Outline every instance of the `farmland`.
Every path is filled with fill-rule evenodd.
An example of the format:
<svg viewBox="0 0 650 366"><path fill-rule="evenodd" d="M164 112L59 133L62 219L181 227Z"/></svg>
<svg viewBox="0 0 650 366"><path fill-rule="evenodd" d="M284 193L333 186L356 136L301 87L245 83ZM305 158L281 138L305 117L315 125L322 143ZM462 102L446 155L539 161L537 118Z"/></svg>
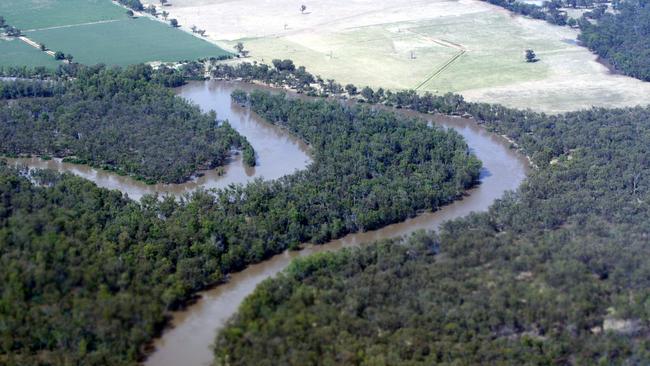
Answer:
<svg viewBox="0 0 650 366"><path fill-rule="evenodd" d="M112 3L108 0L73 0L69 1L55 0L44 1L31 0L22 2L8 2L0 5L0 13L6 18L8 23L22 29L25 36L40 44L45 44L49 49L73 55L75 61L87 64L105 63L111 65L127 65L136 63L157 61L168 62L187 60L194 60L198 58L223 56L228 53L214 44L173 28L163 23L144 16L132 18L126 15L125 9ZM22 58L2 60L4 64L22 64ZM43 61L46 66L52 63ZM0 44L2 48L8 46Z"/></svg>
<svg viewBox="0 0 650 366"><path fill-rule="evenodd" d="M345 83L397 89L415 88L435 93L456 92L471 100L502 103L509 106L555 112L589 108L593 106L616 107L647 104L650 93L650 84L627 77L611 74L607 68L596 61L596 56L576 44L577 31L513 15L503 9L475 0L401 2L396 0L364 1L333 1L326 4L308 3L304 14L290 1L267 2L259 0L253 1L177 0L165 9L186 26L195 25L206 30L211 41L230 47L241 40L254 60L268 62L274 58L289 58L316 74ZM539 57L539 62L526 63L523 58L524 49L533 48Z"/></svg>
<svg viewBox="0 0 650 366"><path fill-rule="evenodd" d="M11 66L22 65L30 67L41 66L48 66L55 67L60 64L51 57L36 49L17 39L4 39L0 38L0 67L5 66Z"/></svg>

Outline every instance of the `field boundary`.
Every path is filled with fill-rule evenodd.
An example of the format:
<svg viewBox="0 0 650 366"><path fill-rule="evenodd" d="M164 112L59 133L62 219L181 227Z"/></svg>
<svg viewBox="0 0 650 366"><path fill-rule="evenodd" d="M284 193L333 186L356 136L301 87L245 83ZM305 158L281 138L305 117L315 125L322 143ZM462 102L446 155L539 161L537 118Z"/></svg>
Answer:
<svg viewBox="0 0 650 366"><path fill-rule="evenodd" d="M26 30L23 31L25 32L29 32L44 31L48 30L66 28L70 28L80 26L82 26L100 24L123 21L126 19L109 19L111 20L106 20L91 22L65 25L48 27L42 28L38 28Z"/></svg>
<svg viewBox="0 0 650 366"><path fill-rule="evenodd" d="M466 50L461 50L459 52L437 69L429 76L424 80L415 86L413 90L418 90L424 86L429 82L442 73L467 52Z"/></svg>
<svg viewBox="0 0 650 366"><path fill-rule="evenodd" d="M414 87L414 90L418 90L424 86L429 82L442 73L447 69L456 61L465 54L469 50L464 46L457 43L442 39L435 38L430 36L413 31L411 27L411 29L406 29L406 31L423 38L438 45L445 47L454 49L458 51L458 52L443 64L435 70L421 82Z"/></svg>
<svg viewBox="0 0 650 366"><path fill-rule="evenodd" d="M24 36L19 36L18 39L19 39L25 43L35 48L40 51L41 51L40 45L36 42ZM47 50L43 52L53 57L55 56L55 52L50 50Z"/></svg>

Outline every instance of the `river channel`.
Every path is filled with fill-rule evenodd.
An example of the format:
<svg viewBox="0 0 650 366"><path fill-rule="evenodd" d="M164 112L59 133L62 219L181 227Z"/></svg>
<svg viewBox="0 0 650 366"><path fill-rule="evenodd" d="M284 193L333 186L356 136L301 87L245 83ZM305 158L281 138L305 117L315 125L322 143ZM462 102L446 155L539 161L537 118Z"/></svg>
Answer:
<svg viewBox="0 0 650 366"><path fill-rule="evenodd" d="M228 282L201 293L198 301L181 311L173 313L170 325L154 343L154 351L144 363L148 366L174 366L181 365L194 366L209 365L213 360L211 347L217 332L236 311L239 305L254 289L257 284L283 270L293 258L320 252L338 250L342 248L369 244L377 240L407 235L421 229L435 230L445 221L464 216L472 212L484 211L506 191L516 189L526 177L528 166L526 158L510 148L510 144L506 139L488 132L471 120L437 115L427 115L404 111L399 111L407 115L425 119L435 124L456 130L464 137L471 150L484 163L479 185L468 192L467 196L434 212L422 214L414 218L373 231L347 235L341 239L317 246L310 245L299 251L287 251L232 275ZM197 104L205 111L216 110L219 119L227 119L237 131L248 138L258 155L258 166L252 169L244 167L239 156L235 157L225 169L225 174L219 176L215 171L203 172L202 176L184 184L172 185L147 185L129 178L75 164L67 164L57 160L43 161L39 159L11 159L12 162L26 164L32 167L47 168L71 172L96 182L99 186L121 190L136 199L147 193L169 193L180 195L200 187L211 188L223 187L233 183L245 183L254 178L274 179L306 167L311 162L308 146L284 131L262 120L250 111L231 102L230 94L235 88L250 89L257 86L232 82L208 81L191 83L179 89L179 94Z"/></svg>

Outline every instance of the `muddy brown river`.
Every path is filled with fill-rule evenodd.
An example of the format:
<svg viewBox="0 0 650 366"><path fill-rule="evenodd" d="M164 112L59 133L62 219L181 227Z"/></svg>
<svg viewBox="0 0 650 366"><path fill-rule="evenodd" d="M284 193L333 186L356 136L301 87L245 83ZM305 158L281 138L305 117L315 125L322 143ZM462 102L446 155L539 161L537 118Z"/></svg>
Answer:
<svg viewBox="0 0 650 366"><path fill-rule="evenodd" d="M247 167L243 163L241 154L233 156L221 172L217 170L201 171L201 176L182 184L162 184L150 185L126 176L122 176L85 165L65 163L60 159L44 160L36 158L5 159L15 165L26 165L33 168L51 169L63 172L69 172L90 180L101 187L119 190L136 200L147 194L159 193L179 196L195 190L200 187L205 189L226 187L231 184L246 183L255 178L275 179L305 168L311 161L308 152L309 148L305 143L281 129L267 122L248 109L231 102L230 92L238 88L248 90L255 87L249 84L221 82L194 82L177 89L178 94L196 103L205 112L216 110L218 120L228 120L232 127L247 138L256 151L257 163L255 167Z"/></svg>
<svg viewBox="0 0 650 366"><path fill-rule="evenodd" d="M442 126L456 130L465 138L470 148L483 163L480 185L469 191L466 197L435 212L422 214L414 218L373 231L349 235L323 245L309 246L299 251L288 251L232 275L228 282L201 293L198 301L185 309L172 314L171 324L154 343L155 350L147 359L144 364L148 366L174 366L181 365L194 366L209 365L213 360L211 346L218 332L229 318L234 315L239 305L254 289L257 284L283 270L293 258L342 248L368 244L377 240L407 235L421 229L435 230L445 221L464 216L472 212L484 211L507 190L515 190L527 176L528 164L526 158L509 148L510 143L503 138L489 133L470 120L450 117L425 115L403 111L402 113L423 118ZM180 89L179 94L195 102L205 111L212 109L216 111L220 119L228 119L236 130L247 137L257 152L259 165L253 169L245 169L240 158L236 157L226 169L226 174L219 176L213 172L205 172L204 176L184 184L148 186L128 178L73 164L65 164L54 160L46 162L36 159L19 159L32 167L48 167L77 174L94 181L100 186L123 191L133 198L155 192L182 194L198 187L222 187L232 183L244 183L255 177L274 179L306 167L310 161L307 146L284 131L265 122L248 110L231 103L230 92L236 88L251 89L255 86L240 83L210 81L190 84Z"/></svg>

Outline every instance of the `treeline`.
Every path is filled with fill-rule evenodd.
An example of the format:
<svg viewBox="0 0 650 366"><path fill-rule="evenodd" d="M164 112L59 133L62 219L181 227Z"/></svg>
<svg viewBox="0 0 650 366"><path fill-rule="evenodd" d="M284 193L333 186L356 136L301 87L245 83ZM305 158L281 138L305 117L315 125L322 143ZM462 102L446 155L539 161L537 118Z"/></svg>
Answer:
<svg viewBox="0 0 650 366"><path fill-rule="evenodd" d="M305 242L320 243L354 231L367 230L416 215L419 210L434 209L457 198L478 179L480 165L459 134L368 107L346 107L334 101L301 101L256 91L249 96L239 93L239 99L249 102L253 110L313 144L313 162L306 170L274 181L256 181L246 186L232 186L220 191L197 192L180 200L149 196L136 203L100 188L78 177L42 172L29 176L0 165L0 322L0 362L10 365L41 364L76 364L97 365L134 364L144 354L143 347L160 329L169 310L177 308L199 290L224 279L225 275ZM131 88L129 82L111 84Z"/></svg>
<svg viewBox="0 0 650 366"><path fill-rule="evenodd" d="M581 22L581 33L578 38L586 46L603 58L617 70L627 75L650 82L650 3L646 0L626 0L615 5L616 13L603 13L598 17L598 21L593 23L588 21Z"/></svg>
<svg viewBox="0 0 650 366"><path fill-rule="evenodd" d="M393 242L381 243L360 249L320 255L296 261L282 276L264 282L243 304L236 316L218 336L215 346L216 364L241 365L304 364L379 365L484 364L527 365L637 365L650 363L650 311L647 305L650 294L650 249L648 237L650 190L650 108L596 109L554 116L475 103L465 106L491 130L509 135L529 153L538 167L518 191L498 200L489 211L446 223L439 235L421 233L399 245Z"/></svg>
<svg viewBox="0 0 650 366"><path fill-rule="evenodd" d="M115 0L122 5L134 10L139 11L143 11L144 7L140 0Z"/></svg>
<svg viewBox="0 0 650 366"><path fill-rule="evenodd" d="M179 183L187 180L200 169L210 169L224 164L233 147L244 149L247 163L254 165L254 153L249 143L225 122L217 124L215 113L203 114L197 107L174 95L172 91L159 85L176 76L153 71L150 66L134 66L124 69L97 67L76 69L73 79L66 81L16 81L0 83L0 96L20 99L9 102L0 100L0 153L10 156L31 155L62 157L72 162L86 164L128 175L149 182Z"/></svg>
<svg viewBox="0 0 650 366"><path fill-rule="evenodd" d="M62 93L64 89L62 85L58 83L41 80L24 80L18 79L14 80L6 79L4 80L0 78L0 100L5 99L10 99L42 97L51 97L58 93Z"/></svg>

